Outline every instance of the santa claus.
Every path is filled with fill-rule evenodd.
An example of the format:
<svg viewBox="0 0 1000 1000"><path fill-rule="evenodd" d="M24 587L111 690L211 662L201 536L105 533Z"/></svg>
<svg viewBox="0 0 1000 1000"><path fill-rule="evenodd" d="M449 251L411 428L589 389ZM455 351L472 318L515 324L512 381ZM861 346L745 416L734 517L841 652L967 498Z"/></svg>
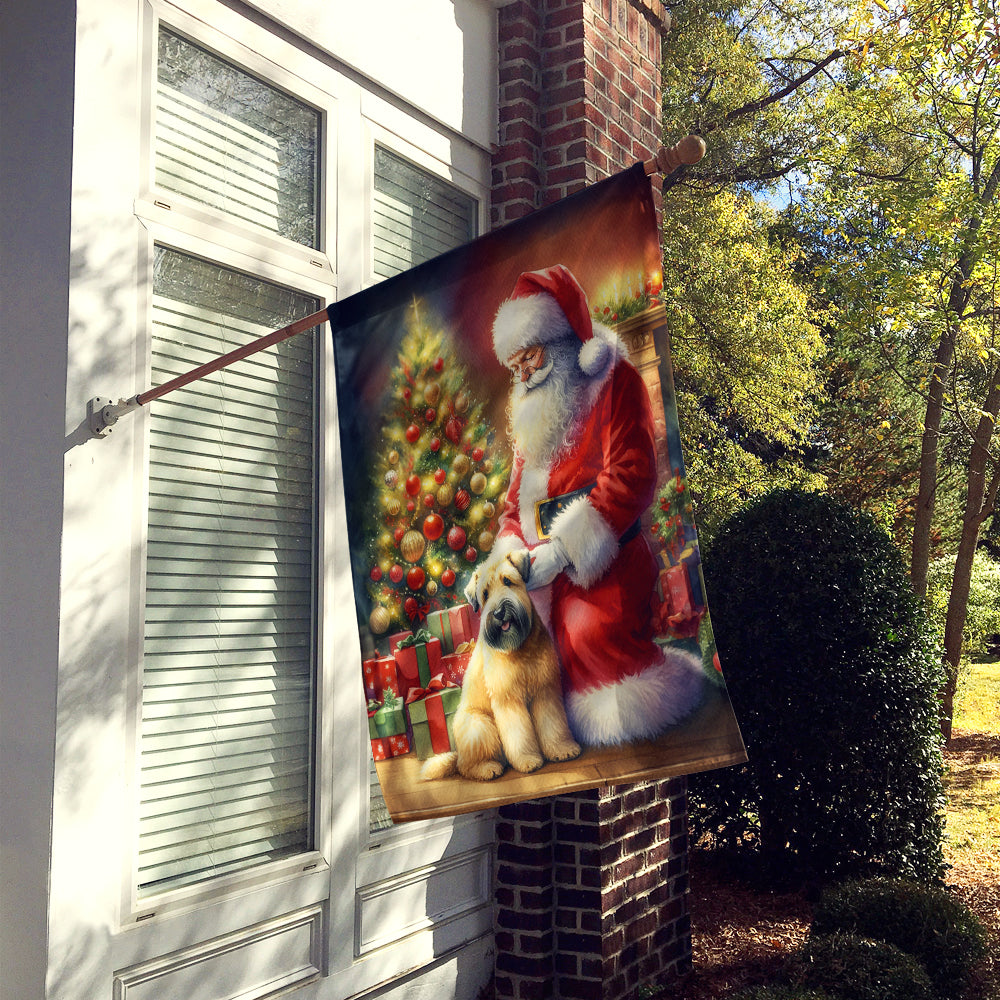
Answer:
<svg viewBox="0 0 1000 1000"><path fill-rule="evenodd" d="M592 320L584 291L567 268L559 265L521 275L494 319L493 340L496 356L513 374L508 423L514 450L513 470L495 549L497 556L523 545L532 553L528 588L556 644L562 665L567 714L576 739L587 745L613 744L654 737L686 718L703 699L704 679L699 659L685 651L656 643L649 605L657 575L657 564L638 521L652 501L656 490L656 456L652 413L646 387L614 331Z"/></svg>

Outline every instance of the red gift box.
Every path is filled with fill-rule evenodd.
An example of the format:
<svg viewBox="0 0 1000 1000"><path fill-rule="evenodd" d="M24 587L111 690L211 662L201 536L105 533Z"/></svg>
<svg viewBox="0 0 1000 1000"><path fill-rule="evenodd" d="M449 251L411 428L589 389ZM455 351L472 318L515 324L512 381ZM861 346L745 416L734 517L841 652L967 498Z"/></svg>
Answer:
<svg viewBox="0 0 1000 1000"><path fill-rule="evenodd" d="M371 739L371 746L374 761L383 761L389 758L389 737Z"/></svg>
<svg viewBox="0 0 1000 1000"><path fill-rule="evenodd" d="M410 630L406 630L394 634L389 637L389 643L390 655L394 654L400 642L407 639L414 634Z"/></svg>
<svg viewBox="0 0 1000 1000"><path fill-rule="evenodd" d="M441 661L442 653L440 641L422 630L415 635L403 640L403 645L397 646L394 653L399 681L401 696L405 698L411 689L427 687L433 677L441 672Z"/></svg>
<svg viewBox="0 0 1000 1000"><path fill-rule="evenodd" d="M402 697L395 659L391 656L384 656L363 661L364 683L366 695L366 700L382 700L381 696L387 691L391 691L398 696Z"/></svg>
<svg viewBox="0 0 1000 1000"><path fill-rule="evenodd" d="M459 686L463 684L465 674L469 664L475 643L471 641L462 644L455 652L444 655L441 660L442 670L446 679Z"/></svg>
<svg viewBox="0 0 1000 1000"><path fill-rule="evenodd" d="M410 747L408 736L404 734L387 737L389 747L390 755L394 757L409 753Z"/></svg>

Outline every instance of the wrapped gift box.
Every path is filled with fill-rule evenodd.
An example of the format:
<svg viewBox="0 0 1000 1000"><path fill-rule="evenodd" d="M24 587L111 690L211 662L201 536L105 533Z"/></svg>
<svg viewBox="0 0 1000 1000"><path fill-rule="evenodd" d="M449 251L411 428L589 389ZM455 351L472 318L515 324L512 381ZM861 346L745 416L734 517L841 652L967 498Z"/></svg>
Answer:
<svg viewBox="0 0 1000 1000"><path fill-rule="evenodd" d="M367 700L374 700L381 701L383 693L390 691L398 696L402 696L395 658L391 655L369 659L363 662L364 684Z"/></svg>
<svg viewBox="0 0 1000 1000"><path fill-rule="evenodd" d="M452 685L440 674L425 688L413 688L407 697L406 714L411 736L411 745L418 758L422 760L454 748L452 721L461 697L461 688Z"/></svg>
<svg viewBox="0 0 1000 1000"><path fill-rule="evenodd" d="M475 642L474 640L460 645L456 651L442 656L441 664L443 673L446 679L459 687L463 684L466 671L470 662Z"/></svg>
<svg viewBox="0 0 1000 1000"><path fill-rule="evenodd" d="M433 677L441 672L441 642L424 629L402 640L394 652L401 696L405 699L413 688L427 688Z"/></svg>
<svg viewBox="0 0 1000 1000"><path fill-rule="evenodd" d="M467 603L428 614L425 626L441 643L443 654L455 653L458 647L474 638L472 608Z"/></svg>
<svg viewBox="0 0 1000 1000"><path fill-rule="evenodd" d="M384 696L384 702L370 701L368 705L368 726L374 760L382 760L409 752L409 740L406 729L406 716L403 699L389 690Z"/></svg>
<svg viewBox="0 0 1000 1000"><path fill-rule="evenodd" d="M390 655L394 654L400 643L402 641L410 638L414 633L410 630L405 630L389 636L389 645Z"/></svg>

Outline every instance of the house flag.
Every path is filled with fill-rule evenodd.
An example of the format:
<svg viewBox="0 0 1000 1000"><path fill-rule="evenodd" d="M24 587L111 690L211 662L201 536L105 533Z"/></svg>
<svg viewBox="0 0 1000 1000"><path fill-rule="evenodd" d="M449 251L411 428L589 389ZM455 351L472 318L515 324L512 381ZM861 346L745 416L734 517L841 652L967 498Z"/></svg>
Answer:
<svg viewBox="0 0 1000 1000"><path fill-rule="evenodd" d="M650 185L642 164L331 307L347 522L370 745L387 807L395 822L455 814L560 792L688 773L742 762L746 755L716 653L680 444L663 307L657 302L662 266Z"/></svg>

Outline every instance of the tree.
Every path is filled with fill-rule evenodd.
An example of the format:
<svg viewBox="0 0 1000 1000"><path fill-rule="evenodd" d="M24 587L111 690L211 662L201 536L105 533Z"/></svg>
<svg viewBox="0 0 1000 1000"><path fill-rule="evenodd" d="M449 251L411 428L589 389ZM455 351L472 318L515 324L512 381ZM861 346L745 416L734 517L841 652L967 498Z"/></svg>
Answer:
<svg viewBox="0 0 1000 1000"><path fill-rule="evenodd" d="M972 565L982 526L992 517L1000 474L993 448L995 423L1000 403L1000 369L996 338L997 238L1000 227L1000 76L997 59L1000 25L994 0L959 4L938 0L918 0L903 7L879 3L869 22L857 24L867 58L856 63L849 79L826 95L841 141L822 144L823 160L814 166L814 190L844 241L832 268L855 301L867 301L868 309L847 317L886 353L897 347L922 352L920 379L912 387L924 402L911 552L910 576L916 592L924 595L934 534L943 442L957 434L967 454L955 568L945 625L945 658L949 675L943 694L943 730L948 735Z"/></svg>
<svg viewBox="0 0 1000 1000"><path fill-rule="evenodd" d="M370 570L367 587L372 606L369 625L377 636L394 626L410 628L426 617L428 609L460 604L463 585L472 566L492 548L500 512L498 504L509 479L509 459L483 415L483 407L468 391L466 374L442 329L414 303L391 380L380 438L373 465L366 531Z"/></svg>

